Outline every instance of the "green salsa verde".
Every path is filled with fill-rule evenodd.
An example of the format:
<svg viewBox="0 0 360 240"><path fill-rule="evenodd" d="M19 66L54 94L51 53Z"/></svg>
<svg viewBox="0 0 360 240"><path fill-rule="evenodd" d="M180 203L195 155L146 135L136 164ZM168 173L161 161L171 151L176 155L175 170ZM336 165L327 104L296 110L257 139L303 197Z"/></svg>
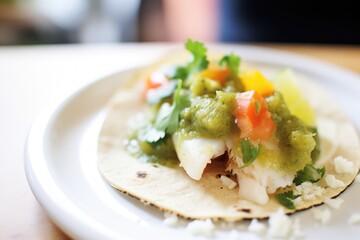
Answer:
<svg viewBox="0 0 360 240"><path fill-rule="evenodd" d="M279 169L292 173L294 173L304 168L307 164L311 164L315 160L317 153L312 154L317 144L314 131L306 126L304 124L301 120L291 115L280 93L277 92L273 95L266 99L268 104L269 110L272 114L272 117L277 127L275 133L278 140L278 148L273 149L263 148L262 149L258 157L258 161L262 164L272 168ZM318 151L318 147L317 149L314 151Z"/></svg>
<svg viewBox="0 0 360 240"><path fill-rule="evenodd" d="M179 161L177 157L173 142L170 137L167 137L156 144L152 144L148 142L140 140L139 138L129 139L126 145L128 151L134 156L140 159L141 161L151 163L158 163L170 167L174 167L178 165Z"/></svg>
<svg viewBox="0 0 360 240"><path fill-rule="evenodd" d="M183 110L180 116L180 125L181 133L184 138L198 137L211 138L223 138L227 137L237 129L233 115L233 103L235 100L235 93L227 93L218 91L215 98L205 96L201 97L200 96L193 98L191 106Z"/></svg>

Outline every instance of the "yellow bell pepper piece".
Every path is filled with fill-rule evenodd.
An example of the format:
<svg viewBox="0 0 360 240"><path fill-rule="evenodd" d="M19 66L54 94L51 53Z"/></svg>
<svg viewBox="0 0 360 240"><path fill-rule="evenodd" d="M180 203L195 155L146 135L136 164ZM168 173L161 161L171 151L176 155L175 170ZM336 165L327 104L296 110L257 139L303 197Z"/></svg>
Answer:
<svg viewBox="0 0 360 240"><path fill-rule="evenodd" d="M260 95L265 96L267 96L273 94L275 90L275 88L271 82L265 78L265 77L262 73L257 70L245 70L241 72L240 73L240 78L244 86L245 90L246 91L253 90L257 91Z"/></svg>

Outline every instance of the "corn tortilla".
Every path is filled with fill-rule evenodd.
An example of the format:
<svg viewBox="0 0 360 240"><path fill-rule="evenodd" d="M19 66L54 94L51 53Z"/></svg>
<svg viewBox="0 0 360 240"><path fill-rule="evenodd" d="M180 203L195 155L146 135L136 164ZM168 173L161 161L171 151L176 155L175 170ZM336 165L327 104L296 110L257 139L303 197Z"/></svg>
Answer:
<svg viewBox="0 0 360 240"><path fill-rule="evenodd" d="M141 78L135 79L130 79L131 84L125 81L118 93L110 101L107 110L107 114L100 133L98 143L98 167L104 179L112 186L120 191L165 211L173 213L188 219L207 219L231 221L256 218L266 218L281 206L272 196L266 205L260 205L238 198L238 186L230 190L219 181L219 174L224 174L224 167L221 161L214 160L206 169L201 179L197 181L190 178L181 167L168 167L157 164L140 162L126 151L123 143L126 138L126 129L130 118L143 110L146 104L142 97ZM331 198L337 196L351 184L357 175L360 164L360 144L356 129L333 101L321 88L311 81L301 81L300 82L306 96L311 102L317 114L317 125L320 137L321 147L321 156L317 162L317 166L326 166L327 174L332 174L345 183L344 187L334 188L327 187L325 181L321 180L319 184L325 188L323 196L313 201L306 201L297 206L296 212L323 203L323 198ZM334 168L333 161L336 156L342 156L354 163L354 171L350 174L336 174ZM291 213L295 210L285 209L286 213Z"/></svg>

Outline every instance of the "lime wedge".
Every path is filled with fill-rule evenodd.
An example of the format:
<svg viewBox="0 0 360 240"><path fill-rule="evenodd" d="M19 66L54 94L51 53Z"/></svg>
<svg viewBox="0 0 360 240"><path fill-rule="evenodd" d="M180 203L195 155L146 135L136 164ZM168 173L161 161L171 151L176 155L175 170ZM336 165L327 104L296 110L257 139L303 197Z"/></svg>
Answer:
<svg viewBox="0 0 360 240"><path fill-rule="evenodd" d="M282 93L285 102L291 114L299 118L306 124L310 126L315 126L315 113L308 101L303 95L300 88L298 83L294 76L293 70L286 68L278 73L273 79L276 90Z"/></svg>

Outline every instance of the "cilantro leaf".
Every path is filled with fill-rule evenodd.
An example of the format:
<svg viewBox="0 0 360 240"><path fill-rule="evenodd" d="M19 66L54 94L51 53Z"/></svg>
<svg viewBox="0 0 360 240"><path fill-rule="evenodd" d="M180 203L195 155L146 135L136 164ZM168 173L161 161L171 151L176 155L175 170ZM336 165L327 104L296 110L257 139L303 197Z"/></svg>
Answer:
<svg viewBox="0 0 360 240"><path fill-rule="evenodd" d="M171 74L169 75L171 79L180 79L185 80L187 78L188 74L188 70L186 66L177 66L173 74L171 76Z"/></svg>
<svg viewBox="0 0 360 240"><path fill-rule="evenodd" d="M192 61L188 66L188 72L191 73L196 71L200 71L207 68L209 62L206 55L207 55L207 50L203 43L189 39L188 39L185 45L186 49L191 53L193 58Z"/></svg>
<svg viewBox="0 0 360 240"><path fill-rule="evenodd" d="M175 70L173 74L170 74L170 78L175 79L180 79L185 80L189 77L188 76L192 74L200 71L207 68L209 62L207 58L207 50L204 44L200 42L196 41L191 40L193 39L188 39L185 44L185 48L191 53L191 57L192 57L188 64L184 66L178 66Z"/></svg>
<svg viewBox="0 0 360 240"><path fill-rule="evenodd" d="M243 139L240 144L243 161L244 165L243 164L242 168L246 167L252 163L257 157L260 151L261 147L261 145L257 145L259 146L257 147L251 144L251 142L247 139Z"/></svg>
<svg viewBox="0 0 360 240"><path fill-rule="evenodd" d="M304 182L310 182L314 183L317 182L324 176L325 172L325 167L321 168L317 168L312 164L307 164L304 168L304 169L297 172L295 177L293 181L296 185L299 185Z"/></svg>
<svg viewBox="0 0 360 240"><path fill-rule="evenodd" d="M170 134L174 133L177 129L179 124L179 116L181 111L187 107L190 106L190 101L187 96L181 95L182 81L180 81L176 90L174 94L173 103L174 109L171 115L171 120L170 118L169 123L166 130L167 133Z"/></svg>
<svg viewBox="0 0 360 240"><path fill-rule="evenodd" d="M174 112L175 106L170 104L166 102L162 104L157 114L155 121L154 126L157 130L166 132L166 130L171 120L172 113Z"/></svg>
<svg viewBox="0 0 360 240"><path fill-rule="evenodd" d="M166 98L171 96L174 92L176 88L177 84L177 81L172 81L167 84L166 84L161 87L148 92L147 96L147 100L149 104L155 104L161 101Z"/></svg>
<svg viewBox="0 0 360 240"><path fill-rule="evenodd" d="M182 110L190 105L190 102L186 96L181 95L182 81L180 80L173 96L173 102L171 106L169 103L164 103L160 108L157 115L155 119L154 128L158 131L148 130L151 131L145 134L147 140L155 140L149 142L155 142L160 140L166 136L166 134L170 134L174 133L177 129L179 124L179 115Z"/></svg>
<svg viewBox="0 0 360 240"><path fill-rule="evenodd" d="M138 136L138 138L142 141L143 141L147 142L151 144L152 143L158 142L159 140L164 138L165 136L165 132L159 130L154 127L150 126L149 126L139 131Z"/></svg>
<svg viewBox="0 0 360 240"><path fill-rule="evenodd" d="M224 56L223 57L219 62L220 65L225 66L231 69L232 73L234 74L238 74L239 66L240 66L240 62L241 60L239 56L233 54L229 54Z"/></svg>
<svg viewBox="0 0 360 240"><path fill-rule="evenodd" d="M278 194L275 195L275 199L282 205L289 209L295 209L295 206L293 202L296 198L300 196L301 195L294 195L293 191L288 191L286 192L285 192Z"/></svg>

